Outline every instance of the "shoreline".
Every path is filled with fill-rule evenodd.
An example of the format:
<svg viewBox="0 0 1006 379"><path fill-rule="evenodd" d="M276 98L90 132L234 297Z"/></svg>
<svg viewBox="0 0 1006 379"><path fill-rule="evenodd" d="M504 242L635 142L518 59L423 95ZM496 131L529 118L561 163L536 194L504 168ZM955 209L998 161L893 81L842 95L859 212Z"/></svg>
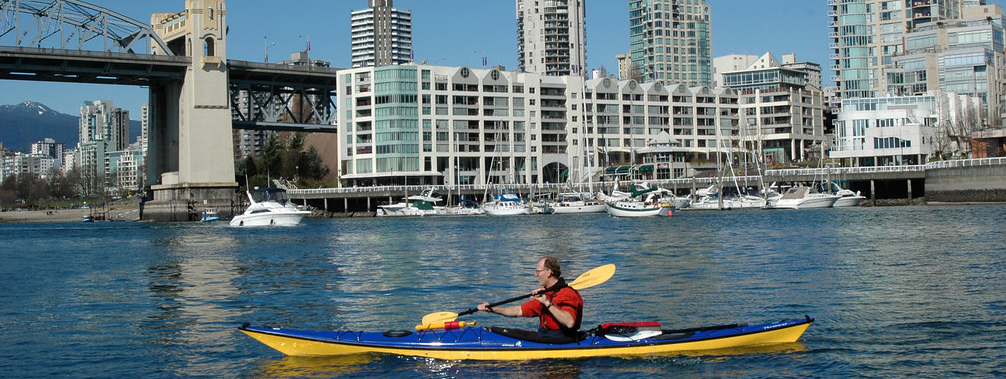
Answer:
<svg viewBox="0 0 1006 379"><path fill-rule="evenodd" d="M58 209L54 210L22 211L12 211L0 212L0 224L13 223L46 223L69 222L82 222L83 218L92 212L88 209ZM135 204L128 205L118 205L110 206L107 211L108 217L108 221L139 221L139 207Z"/></svg>

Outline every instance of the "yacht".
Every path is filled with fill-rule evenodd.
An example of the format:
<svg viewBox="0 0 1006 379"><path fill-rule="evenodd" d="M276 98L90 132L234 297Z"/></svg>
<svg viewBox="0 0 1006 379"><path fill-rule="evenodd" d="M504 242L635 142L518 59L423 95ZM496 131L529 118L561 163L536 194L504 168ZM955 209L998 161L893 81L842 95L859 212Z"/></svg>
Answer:
<svg viewBox="0 0 1006 379"><path fill-rule="evenodd" d="M775 208L794 209L828 208L833 206L840 197L832 194L813 192L810 187L802 186L790 187L772 206Z"/></svg>
<svg viewBox="0 0 1006 379"><path fill-rule="evenodd" d="M848 189L841 188L839 185L833 182L832 185L832 192L840 197L839 198L832 207L847 207L858 206L866 197L862 195L859 191L854 192Z"/></svg>
<svg viewBox="0 0 1006 379"><path fill-rule="evenodd" d="M403 199L405 201L394 204L380 205L377 211L377 216L421 216L442 214L446 214L446 209L442 206L435 205L443 199L433 196L433 188L424 191L417 195L409 196Z"/></svg>
<svg viewBox="0 0 1006 379"><path fill-rule="evenodd" d="M250 204L243 214L234 216L228 225L233 226L292 226L297 225L311 212L298 209L289 199L285 189L272 187L256 188L247 192Z"/></svg>
<svg viewBox="0 0 1006 379"><path fill-rule="evenodd" d="M565 192L559 194L558 199L555 203L551 204L555 214L588 213L600 213L605 212L605 207L604 203L582 193L575 193Z"/></svg>

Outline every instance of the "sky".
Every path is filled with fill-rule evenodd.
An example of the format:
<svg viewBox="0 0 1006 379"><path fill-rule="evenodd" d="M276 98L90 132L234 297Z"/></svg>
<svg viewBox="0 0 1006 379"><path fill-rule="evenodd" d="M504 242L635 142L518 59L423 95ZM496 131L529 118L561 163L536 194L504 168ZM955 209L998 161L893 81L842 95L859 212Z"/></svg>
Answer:
<svg viewBox="0 0 1006 379"><path fill-rule="evenodd" d="M304 50L310 41L310 58L331 62L332 67L350 67L350 11L367 8L367 0L232 0L227 3L228 41L228 59L262 62L268 50L269 62L288 60L291 53ZM484 55L491 66L502 65L509 69L517 66L516 19L515 2L511 0L395 0L394 8L412 11L414 55L416 61L439 65L481 67ZM795 53L798 60L821 64L826 85L831 77L828 44L828 7L825 0L706 0L711 8L713 55L742 54L760 55L769 51L779 60L783 54ZM0 104L16 104L26 101L40 102L60 112L76 116L83 101L107 100L139 117L140 104L148 98L146 88L105 85L67 84L3 80L0 84ZM604 66L610 74L618 74L615 55L628 52L628 0L586 0L587 63L590 70ZM153 13L181 12L185 1L84 0L139 21L148 21ZM1001 5L1006 0L989 1Z"/></svg>

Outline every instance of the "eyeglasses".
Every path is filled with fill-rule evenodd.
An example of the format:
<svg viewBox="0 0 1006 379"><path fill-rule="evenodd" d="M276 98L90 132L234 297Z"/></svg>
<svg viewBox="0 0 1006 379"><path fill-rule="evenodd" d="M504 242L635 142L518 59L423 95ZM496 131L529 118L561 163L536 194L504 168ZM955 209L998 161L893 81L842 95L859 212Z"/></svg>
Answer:
<svg viewBox="0 0 1006 379"><path fill-rule="evenodd" d="M545 269L536 269L535 271L535 275L537 275L541 272L548 270L547 268Z"/></svg>

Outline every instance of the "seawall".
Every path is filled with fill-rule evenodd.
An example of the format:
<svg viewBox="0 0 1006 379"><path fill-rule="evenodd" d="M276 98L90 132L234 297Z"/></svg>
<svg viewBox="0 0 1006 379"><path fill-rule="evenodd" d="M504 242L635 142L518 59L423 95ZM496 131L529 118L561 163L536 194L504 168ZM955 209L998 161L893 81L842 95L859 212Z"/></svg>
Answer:
<svg viewBox="0 0 1006 379"><path fill-rule="evenodd" d="M1006 158L988 158L986 159L976 159L934 162L926 165L926 188L925 193L926 201L930 203L993 203L1006 202Z"/></svg>

